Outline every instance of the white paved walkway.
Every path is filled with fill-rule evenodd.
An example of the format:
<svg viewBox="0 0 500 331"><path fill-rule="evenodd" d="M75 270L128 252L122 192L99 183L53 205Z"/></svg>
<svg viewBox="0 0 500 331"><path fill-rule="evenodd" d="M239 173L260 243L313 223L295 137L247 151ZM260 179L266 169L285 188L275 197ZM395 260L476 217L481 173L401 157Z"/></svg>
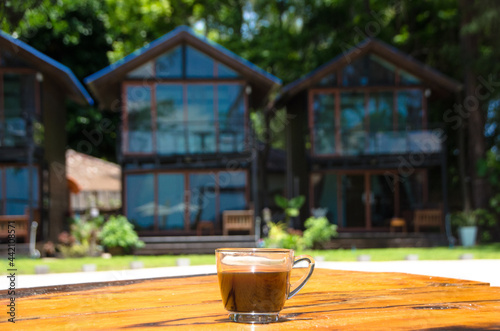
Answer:
<svg viewBox="0 0 500 331"><path fill-rule="evenodd" d="M454 260L452 261L401 261L379 262L317 262L317 268L375 272L400 272L432 276L454 278L486 282L493 286L500 286L500 260ZM66 273L58 273L38 275L18 275L16 288L24 288L71 284L151 278L167 277L216 273L215 265L172 267L113 271ZM4 276L0 284L0 289L7 289L10 281Z"/></svg>

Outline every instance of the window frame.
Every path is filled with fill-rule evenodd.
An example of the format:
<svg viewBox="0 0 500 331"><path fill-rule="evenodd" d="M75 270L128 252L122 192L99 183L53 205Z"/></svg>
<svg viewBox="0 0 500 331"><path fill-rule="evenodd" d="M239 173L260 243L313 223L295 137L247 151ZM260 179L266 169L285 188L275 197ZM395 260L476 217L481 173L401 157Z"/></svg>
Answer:
<svg viewBox="0 0 500 331"><path fill-rule="evenodd" d="M29 168L28 164L24 163L17 164L15 163L6 163L0 165L0 174L1 178L0 185L1 194L0 205L1 203L0 210L0 215L6 215L7 207L7 179L6 168ZM38 202L35 208L42 209L41 203L42 191L43 187L42 178L42 171L40 166L34 163L31 167L35 170L38 177L38 189L36 193Z"/></svg>
<svg viewBox="0 0 500 331"><path fill-rule="evenodd" d="M341 94L344 92L359 92L364 94L364 108L365 112L363 125L364 131L369 133L369 99L371 93L384 92L393 92L393 101L392 112L393 120L392 127L395 132L398 128L398 101L397 97L399 91L417 90L421 92L422 96L422 130L427 129L427 99L424 92L426 88L424 85L400 85L399 67L395 69L395 85L365 86L354 86L346 87L342 86L342 74L343 66L331 72L326 73L325 76L335 73L337 78L337 86L331 87L323 87L319 86L311 87L308 91L308 121L310 141L310 151L311 155L320 158L341 157L345 155L341 140L342 136L341 117ZM334 112L335 132L335 153L321 154L317 154L315 150L315 137L316 133L314 125L314 97L319 94L331 94L334 96L335 104L333 111Z"/></svg>
<svg viewBox="0 0 500 331"><path fill-rule="evenodd" d="M0 107L0 123L2 126L5 122L5 111L4 82L4 75L8 74L27 75L31 75L35 76L34 83L34 94L35 114L34 112L35 119L40 119L41 115L41 99L40 94L41 84L36 77L37 71L33 69L29 68L17 67L0 67L0 94L1 98ZM0 128L0 147L4 147L5 132Z"/></svg>
<svg viewBox="0 0 500 331"><path fill-rule="evenodd" d="M189 123L188 116L187 91L188 85L210 85L214 87L213 107L214 111L215 133L215 141L216 145L215 152L206 153L209 154L220 153L220 132L218 110L218 85L239 85L244 89L246 85L246 81L239 79L212 79L208 80L202 79L148 79L146 80L129 80L122 82L122 142L121 150L124 155L131 156L154 155L158 154L157 143L157 107L156 90L158 85L182 85L183 89L183 121L182 125L187 128ZM150 88L151 98L151 122L152 152L130 152L128 136L128 120L127 89L134 86ZM248 97L247 93L243 93L244 121L243 120L244 132L244 142L248 141L249 128L248 109ZM187 149L185 155L198 154L206 154L204 153L192 153ZM173 153L165 155L178 155L178 153Z"/></svg>
<svg viewBox="0 0 500 331"><path fill-rule="evenodd" d="M127 175L145 174L154 174L154 193L155 213L153 219L153 230L140 231L140 233L145 235L162 233L171 234L178 234L195 233L196 229L192 230L190 227L191 223L191 216L189 208L184 208L184 229L180 230L162 230L159 228L158 201L159 197L158 182L158 175L165 174L182 174L184 177L184 200L185 206L189 206L191 197L190 193L190 185L189 175L194 174L198 174L215 175L215 216L214 227L216 232L221 229L222 223L222 216L220 204L220 182L219 184L220 173L228 173L243 172L245 176L245 182L244 193L247 206L250 206L250 175L247 169L228 170L220 168L208 170L201 169L179 170L156 170L144 169L123 171L123 193L122 210L127 214L127 201L126 197L127 187Z"/></svg>

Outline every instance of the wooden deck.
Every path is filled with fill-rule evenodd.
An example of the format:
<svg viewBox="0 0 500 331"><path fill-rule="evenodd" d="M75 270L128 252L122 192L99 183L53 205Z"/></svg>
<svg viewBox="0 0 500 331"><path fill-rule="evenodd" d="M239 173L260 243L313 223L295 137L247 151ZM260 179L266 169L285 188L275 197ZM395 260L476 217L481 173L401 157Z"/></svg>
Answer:
<svg viewBox="0 0 500 331"><path fill-rule="evenodd" d="M150 255L173 254L213 254L216 248L227 247L256 247L256 237L253 235L225 235L220 236L169 236L147 237L141 237L140 239L145 242L146 246L136 251L136 255Z"/></svg>

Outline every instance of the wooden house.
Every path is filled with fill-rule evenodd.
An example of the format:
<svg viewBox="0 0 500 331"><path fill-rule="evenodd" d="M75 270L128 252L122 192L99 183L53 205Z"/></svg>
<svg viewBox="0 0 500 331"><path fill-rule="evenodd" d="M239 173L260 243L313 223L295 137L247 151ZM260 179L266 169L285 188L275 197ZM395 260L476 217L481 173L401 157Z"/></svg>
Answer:
<svg viewBox="0 0 500 331"><path fill-rule="evenodd" d="M194 235L202 222L215 234L222 234L222 215L224 210L243 210L250 209L257 196L255 151L249 120L250 109L257 109L266 105L271 91L281 84L280 80L230 51L182 26L85 79L86 83L99 102L100 108L121 111L121 139L119 143L119 160L122 167L123 211L141 235Z"/></svg>
<svg viewBox="0 0 500 331"><path fill-rule="evenodd" d="M0 30L0 214L4 220L14 215L25 215L28 221L33 220L34 215L41 215L41 233L44 237L55 240L61 231L68 215L68 186L65 173L66 127L66 98L85 104L92 104L93 100L69 68Z"/></svg>
<svg viewBox="0 0 500 331"><path fill-rule="evenodd" d="M276 100L275 107L286 107L289 117L287 185L289 196L302 194L309 198L304 212L303 219L315 209L322 208L330 221L338 225L340 231L389 231L390 222L394 217L403 218L410 227L415 210L430 208L447 211L445 134L442 127L444 110L437 104L446 100L453 102L461 88L460 84L383 42L373 39L368 39L303 77L285 86ZM439 190L430 190L430 186Z"/></svg>

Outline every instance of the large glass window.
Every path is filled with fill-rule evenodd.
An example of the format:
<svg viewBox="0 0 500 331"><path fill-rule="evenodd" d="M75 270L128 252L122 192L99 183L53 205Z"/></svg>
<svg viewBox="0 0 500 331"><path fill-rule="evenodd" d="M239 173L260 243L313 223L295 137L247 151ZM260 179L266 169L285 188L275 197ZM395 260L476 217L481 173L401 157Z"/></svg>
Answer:
<svg viewBox="0 0 500 331"><path fill-rule="evenodd" d="M351 174L341 173L313 173L311 176L311 187L313 191L314 207L326 209L326 215L330 221L345 227L366 228L369 222L369 226L373 228L388 227L390 219L395 216L395 190L394 181L386 174L381 174L365 172ZM419 189L412 183L406 183L408 190Z"/></svg>
<svg viewBox="0 0 500 331"><path fill-rule="evenodd" d="M247 207L246 204L246 172L223 172L219 173L219 183L220 215L225 210L243 210Z"/></svg>
<svg viewBox="0 0 500 331"><path fill-rule="evenodd" d="M368 146L370 153L390 153L394 146L394 141L397 137L397 133L394 132L393 107L394 92L377 92L369 94L368 112L369 132L369 141Z"/></svg>
<svg viewBox="0 0 500 331"><path fill-rule="evenodd" d="M1 202L0 209L0 214L13 215L24 215L29 205L29 193L30 187L28 167L7 167L0 169L0 190L5 191L5 197L0 192L0 198ZM38 198L39 194L38 171L37 168L32 168L32 181L31 185L32 193L32 204L33 208L38 208L39 202Z"/></svg>
<svg viewBox="0 0 500 331"><path fill-rule="evenodd" d="M329 74L322 78L317 85L317 86L322 87L332 87L337 86L337 75L334 71L334 73Z"/></svg>
<svg viewBox="0 0 500 331"><path fill-rule="evenodd" d="M394 217L394 186L392 181L390 181L386 175L376 175L374 174L370 176L371 186L370 184L371 189L370 210L372 227L386 227L389 223L391 218Z"/></svg>
<svg viewBox="0 0 500 331"><path fill-rule="evenodd" d="M186 134L184 123L183 96L183 86L171 84L167 85L163 84L157 86L156 91L157 113L157 129L156 136L157 152L160 154L182 154L186 152Z"/></svg>
<svg viewBox="0 0 500 331"><path fill-rule="evenodd" d="M365 179L364 175L341 175L341 189L342 221L343 226L348 227L365 227L366 211L365 204L367 197L365 189Z"/></svg>
<svg viewBox="0 0 500 331"><path fill-rule="evenodd" d="M369 122L369 131L373 133L381 131L384 132L393 130L393 92L378 92L376 93L370 93L369 96L368 110Z"/></svg>
<svg viewBox="0 0 500 331"><path fill-rule="evenodd" d="M341 93L340 119L342 138L342 150L344 154L351 155L362 154L365 148L366 142L366 132L364 128L365 108L365 97L364 93L352 92Z"/></svg>
<svg viewBox="0 0 500 331"><path fill-rule="evenodd" d="M314 208L320 208L325 209L326 216L333 224L338 224L338 187L337 174L326 173L324 174L312 174L311 177L314 195Z"/></svg>
<svg viewBox="0 0 500 331"><path fill-rule="evenodd" d="M151 100L151 88L148 86L131 86L126 89L127 101L128 147L128 151L131 152L145 153L152 152L153 147L152 143Z"/></svg>
<svg viewBox="0 0 500 331"><path fill-rule="evenodd" d="M125 175L126 187L126 210L127 216L139 231L150 231L154 230L165 231L171 230L176 231L195 230L200 221L220 222L223 210L243 210L248 208L246 195L247 175L246 171L214 171L216 172L172 173L153 172L145 174L129 174Z"/></svg>
<svg viewBox="0 0 500 331"><path fill-rule="evenodd" d="M200 79L215 78L232 79L240 77L237 72L193 47L184 44L173 48L155 59L144 64L128 73L127 77L133 79L138 79L143 78L148 79L156 77L163 79Z"/></svg>
<svg viewBox="0 0 500 331"><path fill-rule="evenodd" d="M156 152L163 155L213 153L217 151L224 152L235 152L244 150L244 145L246 133L245 126L245 96L243 84L156 84L156 112L152 112L151 86L129 86L127 90L128 136L128 152L149 153L153 152L152 134L156 137ZM152 113L156 114L156 130L153 134L152 118Z"/></svg>
<svg viewBox="0 0 500 331"><path fill-rule="evenodd" d="M400 69L399 75L400 73L400 84L403 85L420 85L421 83L421 81L419 79L405 71L401 70Z"/></svg>
<svg viewBox="0 0 500 331"><path fill-rule="evenodd" d="M190 204L189 208L190 212L191 229L196 229L196 227L200 221L210 221L215 222L216 216L216 179L214 175L206 174L189 174Z"/></svg>
<svg viewBox="0 0 500 331"><path fill-rule="evenodd" d="M126 205L127 217L135 226L137 231L154 230L155 202L155 181L154 174L131 174L126 176Z"/></svg>
<svg viewBox="0 0 500 331"><path fill-rule="evenodd" d="M222 152L233 152L243 150L244 146L245 129L244 112L244 89L242 85L236 84L220 84L217 86L218 106L219 136L219 150Z"/></svg>
<svg viewBox="0 0 500 331"><path fill-rule="evenodd" d="M318 155L338 154L347 155L378 154L389 154L409 152L421 147L415 142L425 140L427 152L437 152L440 148L435 136L431 132L422 130L424 112L422 102L422 89L403 89L395 91L344 91L336 89L330 92L313 92L312 112L314 153ZM341 139L341 144L335 141L339 135ZM334 101L338 96L340 100L339 105ZM338 107L339 118L337 119L337 108ZM336 126L339 120L341 125Z"/></svg>
<svg viewBox="0 0 500 331"><path fill-rule="evenodd" d="M230 153L244 150L246 132L245 123L245 85L238 82L231 84L223 82L216 82L218 78L226 80L239 78L237 72L193 47L183 43L153 60L144 64L127 74L128 78L135 79L139 78L150 79L156 76L160 79L157 83L145 79L144 84L126 87L126 118L124 136L124 151L131 153L156 153L165 155L225 152ZM206 83L190 83L188 79L199 80L205 79ZM185 80L180 83L178 79ZM153 94L157 100L152 99Z"/></svg>
<svg viewBox="0 0 500 331"><path fill-rule="evenodd" d="M0 139L0 145L7 146L18 146L26 143L26 120L24 114L35 115L35 106L36 102L35 93L35 75L5 73L3 77L3 123L1 123L0 132L3 139Z"/></svg>
<svg viewBox="0 0 500 331"><path fill-rule="evenodd" d="M179 46L175 48L156 59L156 76L162 78L181 78L183 75L182 47L183 46Z"/></svg>
<svg viewBox="0 0 500 331"><path fill-rule="evenodd" d="M158 174L158 208L157 212L158 214L159 230L183 230L184 228L185 202L184 204L184 186L185 176L182 174Z"/></svg>
<svg viewBox="0 0 500 331"><path fill-rule="evenodd" d="M409 212L418 209L422 209L424 206L424 194L425 172L421 171L416 171L409 176L401 177L400 175L398 185L399 183L400 199L400 209L403 214L409 214Z"/></svg>
<svg viewBox="0 0 500 331"><path fill-rule="evenodd" d="M148 62L132 71L127 74L127 77L132 78L150 78L154 77L154 63L152 62Z"/></svg>
<svg viewBox="0 0 500 331"><path fill-rule="evenodd" d="M186 76L190 78L209 78L214 77L214 62L212 58L194 48L190 47L186 47Z"/></svg>
<svg viewBox="0 0 500 331"><path fill-rule="evenodd" d="M391 64L380 58L374 55L369 55L354 61L350 64L344 67L342 71L342 85L347 87L356 86L373 86L377 85L384 86L390 86L395 84L395 67Z"/></svg>
<svg viewBox="0 0 500 331"><path fill-rule="evenodd" d="M217 63L217 77L222 78L234 78L239 77L239 76L235 71L220 63Z"/></svg>
<svg viewBox="0 0 500 331"><path fill-rule="evenodd" d="M335 99L333 94L315 94L313 102L314 128L314 150L316 154L331 154L335 153Z"/></svg>
<svg viewBox="0 0 500 331"><path fill-rule="evenodd" d="M187 87L188 127L189 153L211 153L215 152L216 148L215 133L216 135L214 104L214 86L206 84L187 85Z"/></svg>
<svg viewBox="0 0 500 331"><path fill-rule="evenodd" d="M402 129L418 130L422 128L423 121L422 98L422 90L404 90L397 93L398 119L399 127Z"/></svg>

